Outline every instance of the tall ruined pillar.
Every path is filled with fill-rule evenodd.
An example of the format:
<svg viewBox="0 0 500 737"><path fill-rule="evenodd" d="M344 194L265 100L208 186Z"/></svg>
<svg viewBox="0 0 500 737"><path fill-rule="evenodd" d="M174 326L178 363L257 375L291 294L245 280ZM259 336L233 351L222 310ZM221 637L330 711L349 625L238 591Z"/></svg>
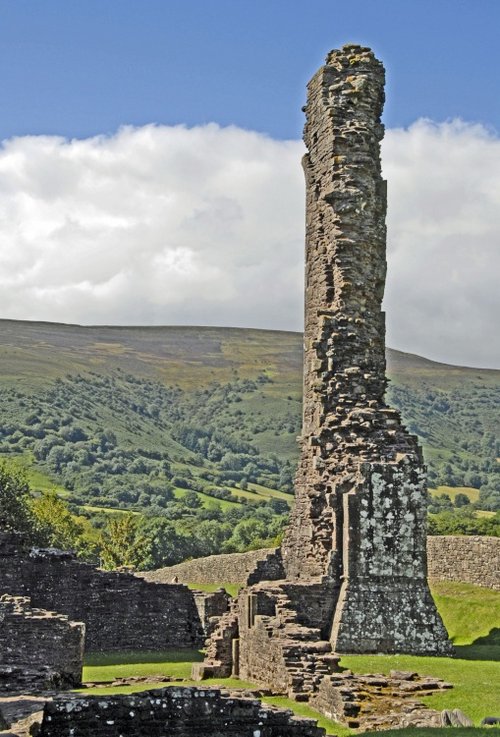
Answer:
<svg viewBox="0 0 500 737"><path fill-rule="evenodd" d="M330 52L324 65L309 83L304 138L308 152L303 159L306 181L306 263L304 399L301 460L296 479L296 505L281 551L288 580L322 578L333 590L331 644L337 652L377 652L450 653L451 647L426 583L426 478L421 452L414 437L402 426L398 412L385 404L385 323L382 308L386 268L386 184L381 176L380 145L384 129L380 121L384 98L384 68L369 49L351 45Z"/></svg>

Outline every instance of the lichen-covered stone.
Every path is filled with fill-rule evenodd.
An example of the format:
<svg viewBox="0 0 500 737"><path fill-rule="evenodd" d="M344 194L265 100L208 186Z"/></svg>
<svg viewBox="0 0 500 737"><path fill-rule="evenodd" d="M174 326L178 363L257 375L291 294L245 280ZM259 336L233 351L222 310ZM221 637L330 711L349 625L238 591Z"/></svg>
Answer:
<svg viewBox="0 0 500 737"><path fill-rule="evenodd" d="M184 688L161 689L128 696L57 698L45 707L40 737L145 737L170 737L175 735L189 737L324 737L324 729L317 727L314 720L295 717L290 710L279 709L265 705L255 698L233 694L215 689Z"/></svg>

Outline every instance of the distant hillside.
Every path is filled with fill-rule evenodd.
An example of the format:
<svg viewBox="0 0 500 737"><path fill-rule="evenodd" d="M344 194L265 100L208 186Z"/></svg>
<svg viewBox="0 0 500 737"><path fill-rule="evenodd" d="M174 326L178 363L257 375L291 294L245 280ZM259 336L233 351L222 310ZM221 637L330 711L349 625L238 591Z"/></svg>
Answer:
<svg viewBox="0 0 500 737"><path fill-rule="evenodd" d="M41 485L56 482L69 491L71 500L92 509L103 507L164 510L174 501L208 507L217 498L222 509L263 502L279 513L291 499L293 470L298 454L296 437L300 431L302 336L297 333L244 329L192 327L91 327L4 320L0 322L0 393L2 404L0 423L0 452L10 458L21 456ZM475 488L481 509L500 509L500 410L500 371L450 366L388 349L389 401L399 408L408 427L420 437L429 467L430 485Z"/></svg>

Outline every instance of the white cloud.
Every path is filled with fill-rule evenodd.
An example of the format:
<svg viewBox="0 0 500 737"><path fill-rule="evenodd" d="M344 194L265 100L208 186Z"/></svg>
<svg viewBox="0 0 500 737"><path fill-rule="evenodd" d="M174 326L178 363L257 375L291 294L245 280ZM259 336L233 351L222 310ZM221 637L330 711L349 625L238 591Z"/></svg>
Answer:
<svg viewBox="0 0 500 737"><path fill-rule="evenodd" d="M108 324L210 324L301 330L304 221L304 187L300 162L302 143L277 141L253 132L210 125L195 128L150 126L120 129L114 136L70 141L56 137L23 137L6 141L0 151L0 317ZM454 363L500 366L500 348L497 331L500 296L497 286L499 261L500 141L481 127L456 122L438 125L421 120L409 129L388 131L383 151L385 176L389 179L389 273L386 298L389 345Z"/></svg>
<svg viewBox="0 0 500 737"><path fill-rule="evenodd" d="M500 367L500 338L498 328L500 309L500 140L481 126L455 121L438 125L421 119L407 130L389 130L383 148L384 174L388 180L388 242L389 266L385 304L387 312L388 342L395 347L453 363L481 366Z"/></svg>

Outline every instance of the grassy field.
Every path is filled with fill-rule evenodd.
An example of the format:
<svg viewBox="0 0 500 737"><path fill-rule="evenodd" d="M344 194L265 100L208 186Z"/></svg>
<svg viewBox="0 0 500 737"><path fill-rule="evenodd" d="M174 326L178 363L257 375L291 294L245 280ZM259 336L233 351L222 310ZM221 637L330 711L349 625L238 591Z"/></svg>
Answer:
<svg viewBox="0 0 500 737"><path fill-rule="evenodd" d="M483 647L488 649L490 655L496 654L496 659L500 660L500 649L496 651L500 643L495 640L496 635L495 630L500 630L500 593L498 592L464 583L452 582L433 582L431 586L432 593L451 639L459 652L465 655L467 647Z"/></svg>
<svg viewBox="0 0 500 737"><path fill-rule="evenodd" d="M465 494L469 498L471 502L476 502L479 498L479 489L471 487L463 487L459 486L455 487L447 486L442 485L435 488L430 488L429 491L432 496L440 496L446 494L454 501L457 494Z"/></svg>
<svg viewBox="0 0 500 737"><path fill-rule="evenodd" d="M453 688L424 698L429 707L438 710L460 708L478 724L484 716L497 714L499 706L500 680L500 593L465 584L442 582L435 582L432 587L433 596L457 650L457 658L439 658L414 656L360 655L342 656L341 665L359 673L388 673L392 669L410 670L441 678L453 684ZM133 676L165 677L175 679L182 679L183 685L197 685L190 680L191 664L203 660L202 652L194 650L172 650L158 653L116 653L87 655L84 669L84 682L110 684L117 679ZM83 693L99 695L138 692L155 687L150 682L123 686L103 686L85 689ZM298 715L318 718L318 714L305 704L299 704L284 697L264 697L264 701L286 708L291 708ZM407 729L390 732L381 732L376 735L393 735L397 737L436 737L443 734L445 730L427 729ZM218 685L233 688L256 688L253 684L234 679L208 679L203 686ZM319 722L329 733L342 737L351 734L350 730L320 716ZM489 731L485 729L452 729L453 737L481 737ZM203 588L212 590L224 583Z"/></svg>
<svg viewBox="0 0 500 737"><path fill-rule="evenodd" d="M388 674L393 669L415 671L422 674L438 677L453 684L453 688L421 699L431 708L438 710L460 708L478 725L485 715L496 715L499 706L500 672L500 662L486 659L436 658L413 656L405 656L355 655L341 658L341 665L351 669L357 673L379 673ZM488 658L487 647L484 654Z"/></svg>

